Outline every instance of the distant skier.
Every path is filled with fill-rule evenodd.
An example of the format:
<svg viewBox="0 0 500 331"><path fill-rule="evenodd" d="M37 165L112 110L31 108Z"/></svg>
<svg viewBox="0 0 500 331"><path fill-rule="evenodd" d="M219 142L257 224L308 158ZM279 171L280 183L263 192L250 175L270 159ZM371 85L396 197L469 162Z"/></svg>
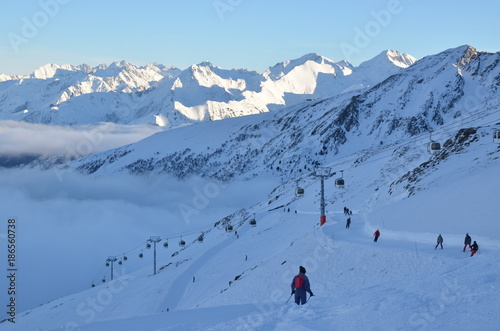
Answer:
<svg viewBox="0 0 500 331"><path fill-rule="evenodd" d="M307 270L303 266L299 266L299 274L294 277L292 283L291 282L292 295L295 294L295 302L298 306L299 304L304 305L307 301L307 297L306 293L308 292L311 297L315 295L313 293L310 289L310 284L308 278L305 274Z"/></svg>
<svg viewBox="0 0 500 331"><path fill-rule="evenodd" d="M437 239L437 243L435 247L436 250L439 245L440 245L442 250L443 248L443 237L441 235L440 233Z"/></svg>
<svg viewBox="0 0 500 331"><path fill-rule="evenodd" d="M464 240L464 245L463 252L465 252L467 246L471 247L471 238L467 232Z"/></svg>
<svg viewBox="0 0 500 331"><path fill-rule="evenodd" d="M377 242L379 237L380 237L380 231L377 229L374 234L374 242Z"/></svg>
<svg viewBox="0 0 500 331"><path fill-rule="evenodd" d="M194 284L195 280L195 277L193 276L192 281Z"/></svg>
<svg viewBox="0 0 500 331"><path fill-rule="evenodd" d="M346 222L346 228L349 228L351 223L351 218L349 217Z"/></svg>
<svg viewBox="0 0 500 331"><path fill-rule="evenodd" d="M478 249L478 244L476 242L475 240L471 246L471 255L470 255L471 257L474 256Z"/></svg>

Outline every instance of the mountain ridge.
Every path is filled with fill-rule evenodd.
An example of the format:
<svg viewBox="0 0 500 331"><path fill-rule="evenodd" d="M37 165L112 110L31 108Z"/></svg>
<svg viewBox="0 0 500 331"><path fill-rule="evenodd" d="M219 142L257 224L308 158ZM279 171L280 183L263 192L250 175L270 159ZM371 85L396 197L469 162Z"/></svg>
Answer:
<svg viewBox="0 0 500 331"><path fill-rule="evenodd" d="M42 66L27 76L14 76L0 75L0 119L20 120L35 123L62 125L95 124L108 121L120 124L153 124L170 127L205 121L209 121L271 111L308 99L316 99L338 94L350 89L360 89L377 83L402 68L389 61L375 68L365 68L366 74L353 75L357 68L344 61L338 63L314 53L309 53L297 59L279 63L262 74L244 69L224 69L205 61L182 70L157 64L136 66L124 60L94 67L83 64L78 66L49 64ZM415 59L406 54L400 56L406 56L408 65L414 63Z"/></svg>
<svg viewBox="0 0 500 331"><path fill-rule="evenodd" d="M444 141L452 137L474 117L494 118L498 102L495 78L500 72L498 54L485 54L474 59L460 69L455 66L456 60L469 53L469 49L460 48L450 52L446 51L419 61L407 70L392 76L369 89L347 93L315 101L305 102L286 108L281 111L232 119L227 122L200 123L194 126L158 133L140 142L98 155L94 155L75 161L70 167L88 174L113 172L161 174L168 173L180 178L197 174L225 181L240 177L245 178L268 174L288 180L313 171L319 164L328 164L361 150L372 151L388 148L398 148L398 141L412 139L424 148L406 150L405 153L414 153L414 157L425 159L427 142L438 139ZM168 144L167 141L176 141L175 145Z"/></svg>

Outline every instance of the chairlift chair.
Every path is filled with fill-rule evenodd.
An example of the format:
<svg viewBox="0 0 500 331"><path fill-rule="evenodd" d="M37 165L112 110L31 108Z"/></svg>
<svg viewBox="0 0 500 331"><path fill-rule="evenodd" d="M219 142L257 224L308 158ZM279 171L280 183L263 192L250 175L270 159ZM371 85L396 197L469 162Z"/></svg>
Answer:
<svg viewBox="0 0 500 331"><path fill-rule="evenodd" d="M302 196L304 193L304 189L300 187L297 187L296 191L296 195L298 196Z"/></svg>
<svg viewBox="0 0 500 331"><path fill-rule="evenodd" d="M198 238L197 237L198 242L202 243L204 239L204 237L202 233Z"/></svg>
<svg viewBox="0 0 500 331"><path fill-rule="evenodd" d="M336 189L337 188L344 188L345 182L343 178L343 170L341 170L341 177L336 179L335 182Z"/></svg>
<svg viewBox="0 0 500 331"><path fill-rule="evenodd" d="M255 227L257 223L255 219L251 219L249 222L249 224L253 227Z"/></svg>
<svg viewBox="0 0 500 331"><path fill-rule="evenodd" d="M168 242L166 242L168 241L164 242L163 246L166 248L168 248Z"/></svg>
<svg viewBox="0 0 500 331"><path fill-rule="evenodd" d="M232 232L233 230L233 226L231 225L227 225L225 229L227 233L228 232Z"/></svg>
<svg viewBox="0 0 500 331"><path fill-rule="evenodd" d="M181 239L179 242L179 246L182 247L186 246L185 245L185 241Z"/></svg>
<svg viewBox="0 0 500 331"><path fill-rule="evenodd" d="M494 143L500 144L500 130L495 130L494 135Z"/></svg>
<svg viewBox="0 0 500 331"><path fill-rule="evenodd" d="M429 153L434 154L438 153L441 149L441 144L437 142L433 141L431 141L428 145L428 149Z"/></svg>

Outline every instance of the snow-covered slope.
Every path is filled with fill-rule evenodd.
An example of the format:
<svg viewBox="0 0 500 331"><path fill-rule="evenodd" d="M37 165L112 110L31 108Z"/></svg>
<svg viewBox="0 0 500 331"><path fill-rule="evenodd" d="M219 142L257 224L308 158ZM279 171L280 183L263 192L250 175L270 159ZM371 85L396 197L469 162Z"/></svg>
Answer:
<svg viewBox="0 0 500 331"><path fill-rule="evenodd" d="M183 70L155 64L139 67L123 61L97 67L48 64L36 70L32 75L24 77L0 75L0 118L26 121L36 123L65 125L70 124L96 124L100 122L112 122L124 124L156 124L171 127L204 121L221 119L265 112L309 99L336 95L347 89L358 89L375 84L415 62L414 57L387 50L377 57L385 60L377 60L373 68L368 62L358 69L343 61L336 63L317 54L309 54L295 60L280 63L261 74L241 69L226 70L215 66L206 61Z"/></svg>
<svg viewBox="0 0 500 331"><path fill-rule="evenodd" d="M417 189L409 198L403 186L406 176L394 181L381 170L388 160L396 159L396 155L373 155L367 158L363 153L352 154L359 161L344 173L346 188L335 189L335 176L325 180L327 223L319 227L319 180L311 176L304 177L300 184L305 190L304 196L296 198L294 182L282 185L253 207L236 212L205 228L203 244L197 241L198 233L183 236L187 244L183 249L176 245L178 237L163 236L158 250L158 272L155 276L151 267L152 252L144 249L147 243L129 254L123 265L115 265L115 280L51 302L19 314L17 330L53 330L64 329L87 330L350 330L457 330L468 329L495 330L500 321L497 311L500 303L499 270L497 261L500 256L500 225L493 221L500 211L495 192L500 188L498 178L500 148L491 140L491 127L483 127L464 139L457 137L443 155L428 156L431 166L415 168ZM305 306L296 306L290 299L290 284L300 264L306 267L314 295ZM468 231L480 246L479 253L472 257L462 251L464 235ZM137 254L142 251L149 257L142 270L129 273L127 265L138 259ZM343 205L353 210L351 227L346 230ZM440 232L444 238L444 249L434 250L435 239ZM379 242L373 243L372 234L377 227L383 233ZM233 232L224 231L227 224L233 225ZM160 245L168 239L170 245L166 249ZM251 219L258 221L255 227L249 225ZM171 226L169 233L175 233L175 226ZM0 329L9 328L5 321Z"/></svg>

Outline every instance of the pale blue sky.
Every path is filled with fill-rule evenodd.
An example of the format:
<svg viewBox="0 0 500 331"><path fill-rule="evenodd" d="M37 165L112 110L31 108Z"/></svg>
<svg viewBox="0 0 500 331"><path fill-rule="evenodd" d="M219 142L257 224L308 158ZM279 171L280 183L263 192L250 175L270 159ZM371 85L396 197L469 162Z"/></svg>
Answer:
<svg viewBox="0 0 500 331"><path fill-rule="evenodd" d="M347 1L317 0L302 1L294 0L164 0L122 1L70 0L32 0L12 1L0 0L0 74L27 74L46 63L69 64L76 65L86 63L92 66L124 59L138 65L156 62L184 69L205 59L222 68L244 68L261 72L279 62L296 58L311 52L318 53L335 61L346 59L355 65L376 55L387 48L410 54L418 58L465 44L473 46L482 51L496 52L500 50L500 2L496 0L473 1L399 0L358 0Z"/></svg>

